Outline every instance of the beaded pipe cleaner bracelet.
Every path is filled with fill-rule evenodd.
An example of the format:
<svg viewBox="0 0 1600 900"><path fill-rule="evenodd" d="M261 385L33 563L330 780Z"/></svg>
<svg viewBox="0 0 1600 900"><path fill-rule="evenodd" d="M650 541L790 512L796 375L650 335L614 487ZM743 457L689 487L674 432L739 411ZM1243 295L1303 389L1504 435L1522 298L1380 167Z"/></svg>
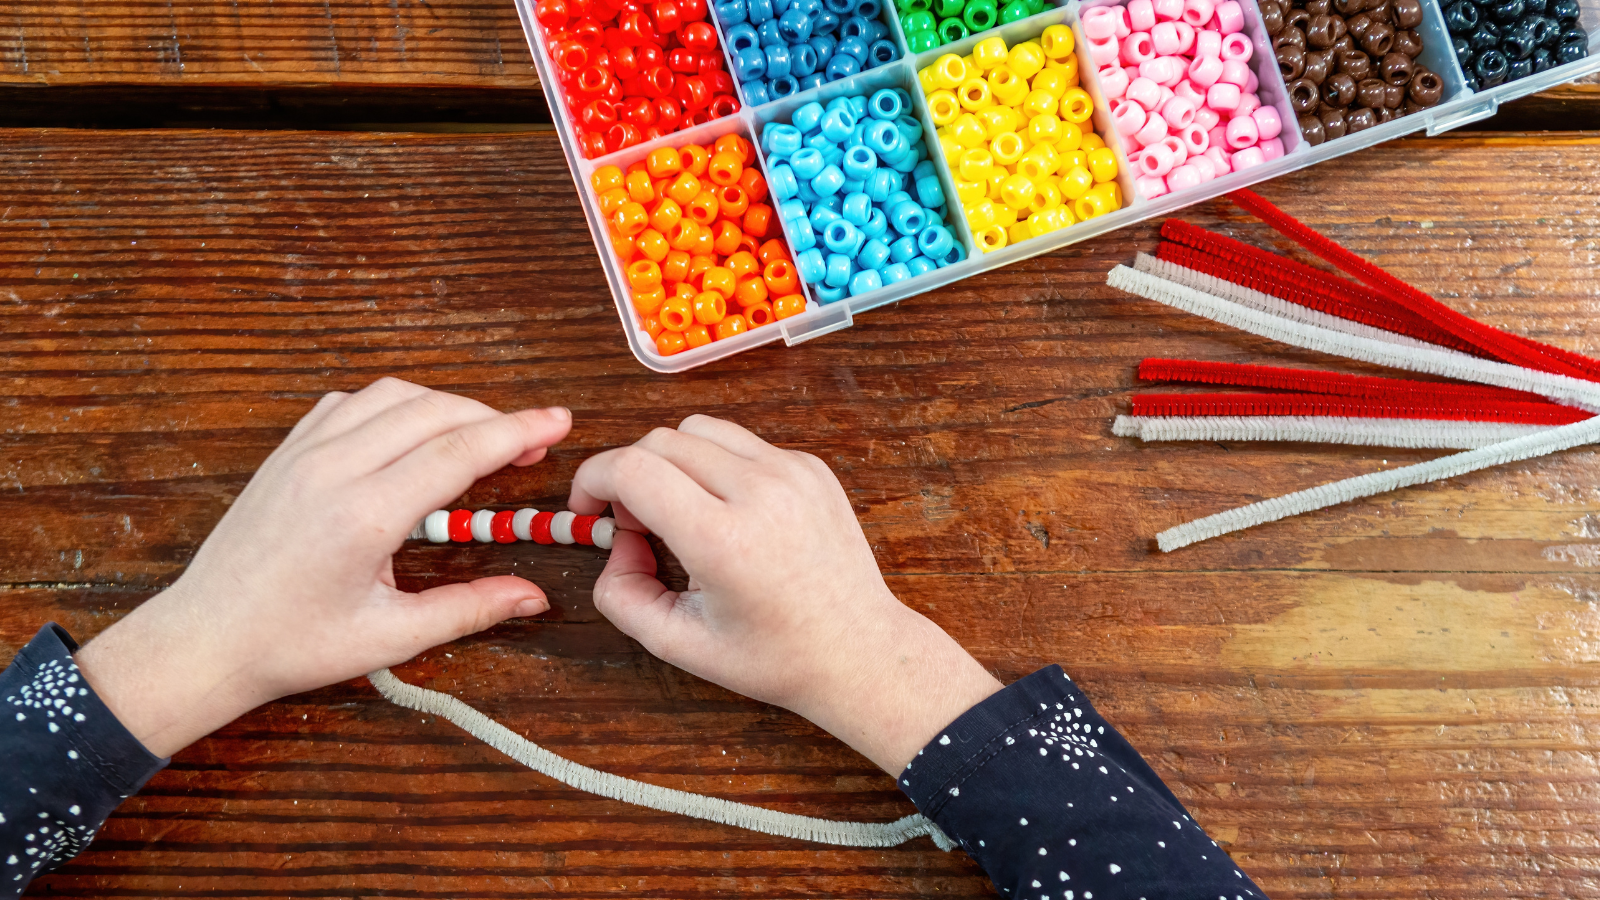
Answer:
<svg viewBox="0 0 1600 900"><path fill-rule="evenodd" d="M569 511L541 512L532 508L523 508L515 511L469 510L439 510L429 514L409 534L408 539L440 543L477 541L483 543L512 543L520 540L544 544L576 544L611 549L616 528L614 518L577 515Z"/></svg>

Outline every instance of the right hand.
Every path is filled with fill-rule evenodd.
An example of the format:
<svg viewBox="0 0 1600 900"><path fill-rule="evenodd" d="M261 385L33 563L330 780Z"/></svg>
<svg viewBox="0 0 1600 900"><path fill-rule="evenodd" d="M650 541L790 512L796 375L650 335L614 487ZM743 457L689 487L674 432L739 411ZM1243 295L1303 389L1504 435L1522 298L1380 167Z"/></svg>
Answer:
<svg viewBox="0 0 1600 900"><path fill-rule="evenodd" d="M886 585L837 477L815 456L774 447L736 424L697 414L674 429L658 428L632 446L604 452L584 462L574 478L569 507L580 514L596 514L612 503L619 526L609 563L595 586L596 606L608 619L660 658L736 692L795 711L832 733L894 775L953 719L1000 688L1000 684L935 624L897 601ZM656 559L638 532L656 532L690 573L688 591L671 592L656 577Z"/></svg>

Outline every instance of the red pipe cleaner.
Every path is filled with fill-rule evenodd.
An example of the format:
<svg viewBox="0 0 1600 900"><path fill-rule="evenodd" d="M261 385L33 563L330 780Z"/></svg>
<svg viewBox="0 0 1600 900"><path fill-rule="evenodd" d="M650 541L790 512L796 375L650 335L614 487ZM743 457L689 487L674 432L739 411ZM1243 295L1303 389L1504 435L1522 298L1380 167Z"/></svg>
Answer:
<svg viewBox="0 0 1600 900"><path fill-rule="evenodd" d="M1337 372L1235 363L1152 358L1142 361L1137 372L1142 380L1232 385L1285 390L1301 393L1323 394L1396 403L1417 403L1486 405L1500 403L1550 403L1536 394L1496 387L1358 375Z"/></svg>
<svg viewBox="0 0 1600 900"><path fill-rule="evenodd" d="M1511 402L1442 404L1417 402L1390 402L1312 394L1236 394L1141 394L1132 397L1132 415L1137 416L1324 416L1362 418L1468 421L1544 425L1564 425L1592 418L1590 413L1550 403Z"/></svg>

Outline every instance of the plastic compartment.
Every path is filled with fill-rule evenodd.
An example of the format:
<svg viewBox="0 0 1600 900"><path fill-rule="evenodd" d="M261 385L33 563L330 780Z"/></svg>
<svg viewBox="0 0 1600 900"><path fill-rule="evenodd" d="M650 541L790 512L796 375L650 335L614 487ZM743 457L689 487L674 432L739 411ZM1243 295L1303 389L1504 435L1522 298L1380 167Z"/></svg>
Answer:
<svg viewBox="0 0 1600 900"><path fill-rule="evenodd" d="M879 290L824 305L816 305L807 285L808 311L744 334L668 357L659 356L647 334L637 328L628 291L588 181L597 166L630 163L659 146L706 143L731 130L756 140L764 123L783 118L804 102L871 90L868 85L897 83L908 91L931 139L934 129L915 73L945 52L967 52L978 40L998 34L1010 42L1039 34L1049 24L1067 23L1084 46L1078 12L1089 4L1102 5L1115 0L1078 0L910 58L892 4L885 5L893 40L900 42L900 60L755 108L745 107L731 116L700 125L591 161L581 158L565 113L566 107L529 0L516 0L538 72L552 97L556 130L580 187L579 196L632 351L644 366L662 373L680 372L780 339L791 345L853 325L855 315L1027 258L1043 254L1250 185L1420 130L1434 135L1490 117L1502 103L1600 71L1600 0L1580 0L1580 21L1590 33L1590 58L1479 92L1468 91L1450 48L1436 0L1424 0L1423 62L1446 79L1446 98L1433 108L1313 147L1300 140L1294 127L1296 145L1278 159L1149 201L1133 194L1131 180L1122 185L1129 202L1123 209L987 254L976 253L963 216L951 210L948 224L970 252L965 260ZM1257 53L1252 62L1271 58L1255 0L1242 0ZM1095 124L1102 134L1109 115L1091 66L1087 66L1081 80L1096 102ZM954 197L953 182L942 154L931 154L948 195ZM1258 69L1263 103L1270 88L1284 89L1274 65L1269 79ZM721 25L711 12L729 73L733 71ZM1125 177L1129 169L1120 141L1109 140ZM763 175L768 168L756 142ZM785 225L784 241L793 248Z"/></svg>
<svg viewBox="0 0 1600 900"><path fill-rule="evenodd" d="M907 42L896 13L893 0L880 0L881 6L878 18L888 29L887 39L894 43L900 55L894 62L838 80L845 82L868 75L888 66L896 65L904 60L907 50ZM808 91L800 91L783 98L771 99L766 103L754 105L748 103L745 85L734 75L738 99L745 108L761 109L769 105L781 104L801 95L812 95L836 82L829 82ZM708 0L708 17L717 30L719 40L728 62L730 75L734 74L733 63L733 52L727 36L727 31L715 11L716 0ZM518 0L520 6L523 0Z"/></svg>

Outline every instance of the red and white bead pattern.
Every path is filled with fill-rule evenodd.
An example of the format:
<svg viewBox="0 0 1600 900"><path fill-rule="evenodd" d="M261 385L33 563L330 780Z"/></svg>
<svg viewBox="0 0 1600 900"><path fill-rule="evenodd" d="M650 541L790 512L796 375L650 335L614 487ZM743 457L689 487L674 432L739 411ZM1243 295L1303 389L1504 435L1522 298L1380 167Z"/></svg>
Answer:
<svg viewBox="0 0 1600 900"><path fill-rule="evenodd" d="M426 540L437 543L478 541L484 543L511 543L519 540L547 544L580 544L611 550L616 523L611 517L579 516L569 511L541 512L529 507L514 511L468 510L439 510L429 514L408 536L414 540Z"/></svg>

